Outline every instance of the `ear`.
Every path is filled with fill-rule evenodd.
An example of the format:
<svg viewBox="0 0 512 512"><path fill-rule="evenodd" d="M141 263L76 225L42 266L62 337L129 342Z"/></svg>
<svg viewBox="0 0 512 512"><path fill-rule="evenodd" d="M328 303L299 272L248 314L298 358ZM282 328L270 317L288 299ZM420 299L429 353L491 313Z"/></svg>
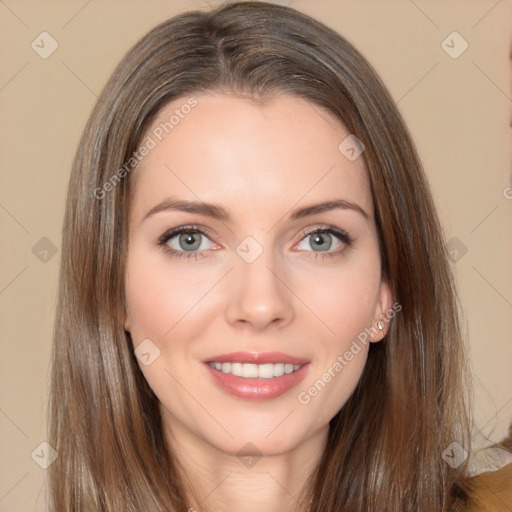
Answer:
<svg viewBox="0 0 512 512"><path fill-rule="evenodd" d="M390 318L387 314L392 308L392 297L390 287L386 278L383 276L381 280L378 299L376 305L373 322L369 329L371 334L369 338L370 342L379 342L385 337L388 331Z"/></svg>
<svg viewBox="0 0 512 512"><path fill-rule="evenodd" d="M128 313L127 312L125 308L124 317L124 330L128 332L131 332L131 325Z"/></svg>

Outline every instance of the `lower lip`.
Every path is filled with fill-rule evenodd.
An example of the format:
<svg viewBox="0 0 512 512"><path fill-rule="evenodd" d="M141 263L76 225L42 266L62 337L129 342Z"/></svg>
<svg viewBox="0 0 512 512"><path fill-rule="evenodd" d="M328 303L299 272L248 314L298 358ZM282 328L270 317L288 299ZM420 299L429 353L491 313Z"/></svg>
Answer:
<svg viewBox="0 0 512 512"><path fill-rule="evenodd" d="M294 387L304 379L309 369L309 363L302 365L300 369L290 374L286 374L282 376L269 379L257 378L246 378L240 377L214 369L210 365L206 363L206 367L212 376L216 384L233 396L244 399L257 401L268 400L279 397Z"/></svg>

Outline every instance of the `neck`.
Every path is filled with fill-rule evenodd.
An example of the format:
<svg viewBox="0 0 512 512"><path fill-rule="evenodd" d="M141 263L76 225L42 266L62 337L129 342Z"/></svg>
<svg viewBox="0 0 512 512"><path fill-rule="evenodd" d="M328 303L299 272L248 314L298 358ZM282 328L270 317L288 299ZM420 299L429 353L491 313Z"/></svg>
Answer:
<svg viewBox="0 0 512 512"><path fill-rule="evenodd" d="M221 451L211 444L187 431L182 431L174 425L171 436L168 431L168 439L172 447L173 452L185 474L184 483L191 506L190 512L204 512L208 511L225 512L236 510L247 512L280 512L284 510L294 512L307 512L309 507L304 503L304 495L309 479L313 474L322 454L327 439L328 427L315 433L297 446L285 453L273 454L261 453L248 439L247 450L240 454Z"/></svg>

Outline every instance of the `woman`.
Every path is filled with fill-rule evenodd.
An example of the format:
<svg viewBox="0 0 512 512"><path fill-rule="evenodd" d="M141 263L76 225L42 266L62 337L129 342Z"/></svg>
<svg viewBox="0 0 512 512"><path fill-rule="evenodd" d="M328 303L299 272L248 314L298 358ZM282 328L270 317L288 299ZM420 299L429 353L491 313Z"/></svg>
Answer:
<svg viewBox="0 0 512 512"><path fill-rule="evenodd" d="M340 35L293 9L260 2L226 5L212 13L187 13L160 24L131 49L110 78L86 127L76 155L68 194L53 361L50 413L50 442L60 455L50 469L52 510L163 510L454 511L464 502L464 474L470 445L465 357L459 329L456 295L432 198L411 138L389 94L367 61Z"/></svg>

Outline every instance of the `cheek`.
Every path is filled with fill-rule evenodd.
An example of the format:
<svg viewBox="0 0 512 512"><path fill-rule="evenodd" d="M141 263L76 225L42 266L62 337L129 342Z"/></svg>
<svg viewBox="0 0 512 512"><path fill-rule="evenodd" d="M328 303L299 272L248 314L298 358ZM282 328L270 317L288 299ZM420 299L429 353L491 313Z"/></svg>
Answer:
<svg viewBox="0 0 512 512"><path fill-rule="evenodd" d="M167 259L153 250L146 250L142 248L133 247L129 254L126 271L125 290L127 306L127 311L132 339L136 344L145 338L159 340L159 344L186 323L192 337L194 326L201 329L197 322L191 325L189 319L200 309L201 300L212 286L213 273L205 271L187 272L187 263L173 262L172 266Z"/></svg>
<svg viewBox="0 0 512 512"><path fill-rule="evenodd" d="M341 264L327 272L315 272L314 282L298 272L295 277L298 295L308 298L304 301L310 310L315 312L316 320L311 314L307 315L309 321L303 321L303 332L313 333L315 325L318 330L315 347L315 359L310 378L301 386L298 399L320 423L327 423L349 399L358 383L364 369L369 349L368 334L364 331L372 325L380 288L380 262L377 251L367 251L364 257L348 259L346 265Z"/></svg>
<svg viewBox="0 0 512 512"><path fill-rule="evenodd" d="M304 303L317 319L317 327L322 330L325 347L330 350L334 348L340 350L351 341L362 331L373 323L380 287L380 263L377 253L368 251L364 257L347 259L347 263L319 271L315 269L314 273L296 272L294 278L297 295L303 299Z"/></svg>

